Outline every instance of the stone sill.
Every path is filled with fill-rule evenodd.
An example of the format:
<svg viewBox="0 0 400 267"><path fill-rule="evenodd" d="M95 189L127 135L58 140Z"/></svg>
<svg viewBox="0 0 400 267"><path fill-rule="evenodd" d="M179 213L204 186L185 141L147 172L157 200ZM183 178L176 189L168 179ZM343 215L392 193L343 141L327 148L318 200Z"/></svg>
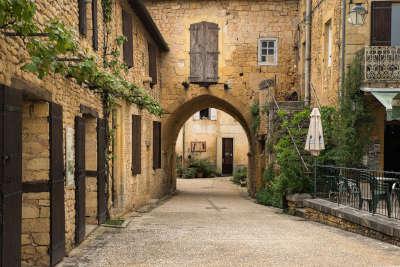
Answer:
<svg viewBox="0 0 400 267"><path fill-rule="evenodd" d="M379 215L374 215L367 212L358 210L353 208L335 203L322 199L304 199L303 202L304 207L312 209L321 212L321 213L331 215L336 217L350 222L370 229L384 234L391 237L398 239L400 238L400 220L386 217Z"/></svg>

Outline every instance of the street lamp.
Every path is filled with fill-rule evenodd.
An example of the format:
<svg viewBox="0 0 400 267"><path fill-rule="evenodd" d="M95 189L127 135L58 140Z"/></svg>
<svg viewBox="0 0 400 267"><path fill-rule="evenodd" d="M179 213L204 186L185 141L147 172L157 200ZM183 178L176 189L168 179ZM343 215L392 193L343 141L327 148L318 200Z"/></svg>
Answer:
<svg viewBox="0 0 400 267"><path fill-rule="evenodd" d="M363 25L364 23L367 12L367 11L363 5L364 4L358 3L351 8L348 19L351 24L356 25Z"/></svg>

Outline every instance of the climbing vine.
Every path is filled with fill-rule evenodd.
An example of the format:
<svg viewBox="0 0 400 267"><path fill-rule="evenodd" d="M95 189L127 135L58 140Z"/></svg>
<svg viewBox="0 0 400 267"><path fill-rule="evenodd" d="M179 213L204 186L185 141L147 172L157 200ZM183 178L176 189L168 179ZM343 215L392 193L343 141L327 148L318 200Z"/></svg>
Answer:
<svg viewBox="0 0 400 267"><path fill-rule="evenodd" d="M126 80L123 76L121 72L127 69L125 65L119 62L119 53L118 49L126 38L118 37L115 41L116 45L109 54L105 54L105 58L103 58L103 68L98 67L96 55L91 55L87 52L79 50L79 46L77 40L75 40L73 32L65 27L63 23L55 20L46 25L41 31L34 22L34 18L36 7L32 1L26 0L0 0L0 29L3 34L7 36L19 36L23 39L30 57L27 63L23 65L22 69L33 73L41 79L50 74L60 74L73 79L80 85L84 85L93 90L106 96L106 107L111 108L113 101L118 98L122 98L129 103L133 103L155 115L162 115L163 111L158 102L153 99L145 90ZM112 0L102 0L102 5L104 8L105 22L110 22L112 10Z"/></svg>

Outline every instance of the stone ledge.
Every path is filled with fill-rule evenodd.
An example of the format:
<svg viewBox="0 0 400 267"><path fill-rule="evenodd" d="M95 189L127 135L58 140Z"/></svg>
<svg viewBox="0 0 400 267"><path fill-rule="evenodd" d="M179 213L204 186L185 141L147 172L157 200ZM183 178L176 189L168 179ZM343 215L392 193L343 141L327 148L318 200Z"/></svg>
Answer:
<svg viewBox="0 0 400 267"><path fill-rule="evenodd" d="M347 206L339 205L336 203L321 199L305 199L303 202L304 207L312 209L324 214L333 216L338 218L349 222L383 234L387 236L392 237L395 239L400 239L400 220L385 217L378 215L374 215L367 212L358 210Z"/></svg>

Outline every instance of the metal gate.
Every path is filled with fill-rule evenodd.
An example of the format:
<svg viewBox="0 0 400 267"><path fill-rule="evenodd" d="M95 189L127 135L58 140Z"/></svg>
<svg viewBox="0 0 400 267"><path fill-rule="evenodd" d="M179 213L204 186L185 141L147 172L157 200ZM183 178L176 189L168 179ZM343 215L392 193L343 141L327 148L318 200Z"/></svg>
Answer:
<svg viewBox="0 0 400 267"><path fill-rule="evenodd" d="M85 180L86 176L85 167L85 126L84 119L80 117L75 117L75 209L76 213L75 220L75 243L80 244L84 240L85 234L85 189L86 185Z"/></svg>
<svg viewBox="0 0 400 267"><path fill-rule="evenodd" d="M98 194L97 192L98 204L98 223L101 224L105 222L107 218L107 194L106 177L107 179L106 170L106 120L98 118L97 121L97 186Z"/></svg>
<svg viewBox="0 0 400 267"><path fill-rule="evenodd" d="M64 171L63 148L63 132L62 109L60 105L51 102L50 107L50 164L50 191L51 205L50 209L51 221L51 229L50 256L51 266L53 266L57 263L62 260L65 255L65 224L64 191Z"/></svg>
<svg viewBox="0 0 400 267"><path fill-rule="evenodd" d="M14 266L18 267L21 263L21 238L22 194L22 185L21 181L22 171L22 142L21 115L22 95L21 91L0 85L0 232L0 267Z"/></svg>

